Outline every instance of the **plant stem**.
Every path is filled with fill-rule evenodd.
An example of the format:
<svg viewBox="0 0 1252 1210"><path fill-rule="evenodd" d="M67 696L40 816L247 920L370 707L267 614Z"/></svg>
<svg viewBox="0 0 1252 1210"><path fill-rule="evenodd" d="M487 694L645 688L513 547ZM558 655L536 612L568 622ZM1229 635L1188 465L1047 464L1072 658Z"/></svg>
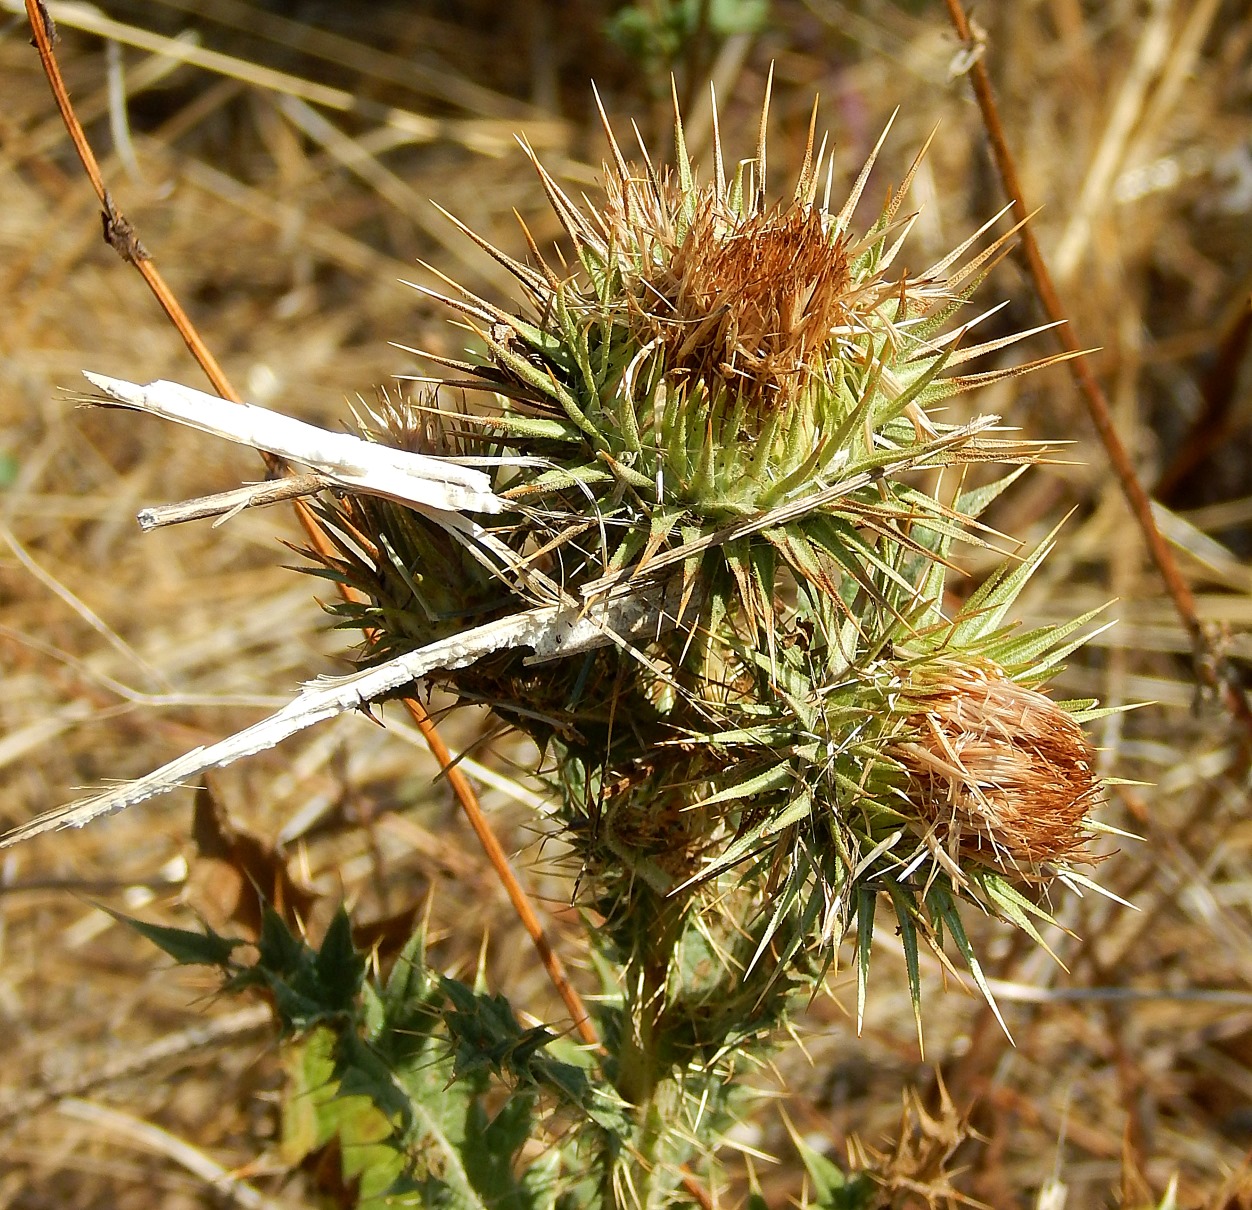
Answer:
<svg viewBox="0 0 1252 1210"><path fill-rule="evenodd" d="M670 969L687 916L688 897L667 899L646 884L639 884L629 910L635 936L632 958L626 969L626 1020L619 1053L617 1088L621 1096L635 1107L636 1132L628 1155L623 1157L630 1167L633 1204L638 1207L662 1206L680 1175L678 1162L668 1163L664 1154L666 1138L674 1118L673 1085L670 1072L672 1051L665 1029L666 992Z"/></svg>

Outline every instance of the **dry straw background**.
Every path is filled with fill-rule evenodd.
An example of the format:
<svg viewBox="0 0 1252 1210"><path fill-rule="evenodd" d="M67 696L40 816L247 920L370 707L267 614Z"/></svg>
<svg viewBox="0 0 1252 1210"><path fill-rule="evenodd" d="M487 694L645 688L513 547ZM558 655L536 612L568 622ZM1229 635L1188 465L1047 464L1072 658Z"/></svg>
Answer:
<svg viewBox="0 0 1252 1210"><path fill-rule="evenodd" d="M490 298L509 287L429 203L433 198L507 251L523 256L515 208L543 243L557 233L512 134L522 131L568 188L592 190L601 153L589 81L595 78L624 143L633 116L653 146L666 145L668 63L635 61L604 36L612 3L111 2L60 8L59 62L113 192L233 382L248 398L333 427L345 421L348 401L422 367L389 341L457 352L463 336L399 278L431 282L420 257ZM1113 788L1105 818L1146 838L1109 845L1100 880L1138 910L1093 895L1054 904L1075 937L1055 938L1069 973L1005 928L974 922L1017 1044L1010 1047L981 1003L928 968L927 1062L919 1058L899 950L881 928L864 1038L848 1020L856 995L840 974L806 1019L804 1040L760 1078L786 1087L798 1130L878 1144L896 1128L906 1088L933 1105L937 1070L982 1137L958 1153L956 1187L992 1207L1142 1205L1178 1174L1178 1206L1252 1206L1252 1178L1238 1178L1252 1144L1252 839L1243 733L1192 674L1187 637L1161 587L1064 366L1000 385L977 401L1035 437L1071 441L1062 462L1031 472L991 520L1030 542L1072 509L1062 543L1023 603L1027 618L1060 618L1113 598L1117 625L1070 665L1063 692L1152 705L1096 726L1105 771L1145 783ZM281 1071L262 1005L214 998L210 981L170 964L101 909L114 908L163 922L246 927L241 854L318 928L342 897L385 944L430 910L437 962L470 970L484 938L489 982L537 1017L559 1022L562 1012L435 765L403 713L388 708L385 729L354 715L211 778L194 836L191 789L0 857L0 1208L320 1205L316 1172L288 1172L275 1141ZM140 535L135 510L260 478L256 456L130 413L76 408L81 371L206 383L137 277L101 240L97 204L71 152L19 8L7 0L0 38L0 669L0 823L9 826L109 779L128 778L257 719L313 674L345 669L354 638L329 629L315 601L329 586L287 570L299 531L284 507ZM1245 0L1040 0L980 7L985 53L1038 238L1143 480L1170 509L1159 514L1232 680L1246 678L1252 611L1252 361L1247 357L1252 260L1252 12ZM774 0L760 30L717 40L702 33L675 63L693 144L708 144L707 77L717 80L726 142L748 156L767 68L776 65L770 174L778 191L797 165L815 92L845 177L856 169L894 108L901 110L870 193L880 197L937 121L940 131L919 183L918 269L1004 204L944 5L937 0ZM534 756L466 710L443 724L452 746L467 750L493 824L539 899L577 976L579 927L527 787ZM773 1206L799 1194L798 1164L773 1108L748 1142L779 1157L757 1165ZM1010 258L981 295L1008 298L1003 330L1042 321L1028 278ZM205 827L209 800L237 835Z"/></svg>

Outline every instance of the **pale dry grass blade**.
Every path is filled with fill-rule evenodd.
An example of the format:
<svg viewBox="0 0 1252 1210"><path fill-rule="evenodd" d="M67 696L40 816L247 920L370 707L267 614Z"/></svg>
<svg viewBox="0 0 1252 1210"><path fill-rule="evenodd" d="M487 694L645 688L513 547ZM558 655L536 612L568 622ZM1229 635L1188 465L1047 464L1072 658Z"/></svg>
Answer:
<svg viewBox="0 0 1252 1210"><path fill-rule="evenodd" d="M184 1168L205 1184L212 1193L226 1197L248 1210L296 1210L296 1203L266 1196L252 1185L236 1176L201 1150L167 1130L111 1107L77 1098L66 1098L57 1104L59 1114L86 1124L125 1142L154 1151Z"/></svg>
<svg viewBox="0 0 1252 1210"><path fill-rule="evenodd" d="M350 92L191 43L157 35L139 27L112 20L93 7L64 0L52 0L46 7L52 19L65 26L166 57L269 91L298 98L335 111L355 113L383 122L418 143L448 139L484 155L499 155L512 147L514 124L506 120L435 118L359 98ZM15 14L26 12L22 0L0 0L0 6ZM541 146L555 133L559 143L561 134L538 126L533 136Z"/></svg>

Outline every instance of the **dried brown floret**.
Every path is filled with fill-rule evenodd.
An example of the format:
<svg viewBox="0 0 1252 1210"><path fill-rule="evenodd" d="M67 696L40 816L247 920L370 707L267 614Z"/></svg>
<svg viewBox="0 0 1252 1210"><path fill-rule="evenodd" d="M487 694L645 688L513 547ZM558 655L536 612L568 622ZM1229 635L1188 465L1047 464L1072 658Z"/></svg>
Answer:
<svg viewBox="0 0 1252 1210"><path fill-rule="evenodd" d="M639 248L635 287L642 326L651 329L667 350L666 365L673 381L687 377L711 386L720 377L731 395L749 390L760 408L780 408L804 389L811 374L820 372L833 332L846 326L855 294L847 250L851 239L834 233L830 216L815 208L799 205L740 215L710 190L698 195L689 224L677 225L673 217L683 211L683 198L669 179L655 192L633 178L616 181L604 214L613 245Z"/></svg>
<svg viewBox="0 0 1252 1210"><path fill-rule="evenodd" d="M994 662L982 661L969 664L943 663L910 680L906 693L912 709L905 740L894 745L893 754L911 773L910 797L945 849L1020 875L1046 863L1071 863L1086 859L1086 817L1098 792L1093 751L1079 724L1050 697L1012 681Z"/></svg>

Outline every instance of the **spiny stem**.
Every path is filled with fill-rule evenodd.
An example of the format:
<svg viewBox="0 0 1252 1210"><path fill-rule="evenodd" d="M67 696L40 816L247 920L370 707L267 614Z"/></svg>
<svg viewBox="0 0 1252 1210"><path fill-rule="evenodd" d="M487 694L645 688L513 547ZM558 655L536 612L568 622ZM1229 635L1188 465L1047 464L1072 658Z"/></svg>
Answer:
<svg viewBox="0 0 1252 1210"><path fill-rule="evenodd" d="M687 915L688 896L666 899L643 885L628 909L637 941L626 977L627 1011L618 1061L617 1088L622 1097L634 1106L636 1129L628 1160L632 1165L634 1187L643 1208L662 1204L653 1200L668 1186L661 1178L665 1165L660 1149L673 1128L673 1106L667 1104L666 1089L671 1085L669 1056L673 1046L664 1029L667 983ZM684 1184L692 1179L687 1173Z"/></svg>

